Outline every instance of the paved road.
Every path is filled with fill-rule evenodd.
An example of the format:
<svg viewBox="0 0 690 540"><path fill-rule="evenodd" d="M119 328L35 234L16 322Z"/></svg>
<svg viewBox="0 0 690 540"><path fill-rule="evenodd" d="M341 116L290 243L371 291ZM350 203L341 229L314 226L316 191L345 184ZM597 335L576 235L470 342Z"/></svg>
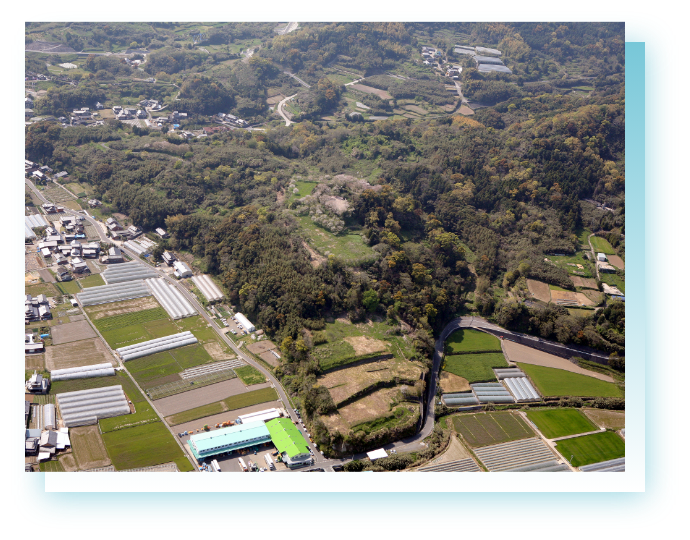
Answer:
<svg viewBox="0 0 690 540"><path fill-rule="evenodd" d="M279 35L283 35L291 32L297 29L298 27L298 23L296 22L290 22L284 28L277 32Z"/></svg>
<svg viewBox="0 0 690 540"><path fill-rule="evenodd" d="M294 98L297 94L294 94L294 95L287 97L280 102L279 103L276 109L277 109L278 114L284 119L286 123L285 125L288 126L292 124L293 123L288 117L283 110L283 108L286 102Z"/></svg>

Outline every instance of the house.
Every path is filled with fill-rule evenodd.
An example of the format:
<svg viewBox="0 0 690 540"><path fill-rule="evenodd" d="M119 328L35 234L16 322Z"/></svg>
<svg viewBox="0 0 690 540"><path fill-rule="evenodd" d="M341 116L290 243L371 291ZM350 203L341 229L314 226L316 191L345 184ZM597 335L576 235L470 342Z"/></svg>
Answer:
<svg viewBox="0 0 690 540"><path fill-rule="evenodd" d="M41 375L34 371L33 375L28 379L25 386L27 391L33 393L46 393L50 385L49 379L45 378Z"/></svg>
<svg viewBox="0 0 690 540"><path fill-rule="evenodd" d="M102 206L102 202L96 199L89 199L88 202L89 206L93 208L97 207Z"/></svg>
<svg viewBox="0 0 690 540"><path fill-rule="evenodd" d="M99 254L100 250L100 246L96 241L91 243L82 245L82 256L85 258L97 258Z"/></svg>
<svg viewBox="0 0 690 540"><path fill-rule="evenodd" d="M25 298L25 323L27 323L38 320L46 320L52 318L47 297L44 294L34 298L28 293Z"/></svg>
<svg viewBox="0 0 690 540"><path fill-rule="evenodd" d="M61 265L65 265L69 262L68 261L67 257L61 253L57 253L53 255L56 264Z"/></svg>
<svg viewBox="0 0 690 540"><path fill-rule="evenodd" d="M71 249L70 255L73 257L78 257L82 255L82 247L81 243L75 240L73 240L70 245Z"/></svg>
<svg viewBox="0 0 690 540"><path fill-rule="evenodd" d="M108 251L106 256L101 259L101 262L106 263L120 263L124 262L124 258L121 251L118 247L114 246L108 249Z"/></svg>
<svg viewBox="0 0 690 540"><path fill-rule="evenodd" d="M165 230L161 228L156 228L155 231L161 238L166 238L169 236Z"/></svg>
<svg viewBox="0 0 690 540"><path fill-rule="evenodd" d="M54 213L58 212L56 205L53 203L46 203L42 204L42 207L46 213Z"/></svg>
<svg viewBox="0 0 690 540"><path fill-rule="evenodd" d="M41 171L40 170L36 170L31 174L32 178L32 180L35 180L41 182L46 182L47 178L45 174Z"/></svg>
<svg viewBox="0 0 690 540"><path fill-rule="evenodd" d="M39 444L39 437L26 437L25 440L25 456L30 456L34 455L38 452Z"/></svg>
<svg viewBox="0 0 690 540"><path fill-rule="evenodd" d="M39 165L34 163L34 162L27 160L25 160L25 173L30 173L38 169Z"/></svg>
<svg viewBox="0 0 690 540"><path fill-rule="evenodd" d="M174 273L177 277L182 278L192 277L192 272L190 268L182 261L174 261L173 263Z"/></svg>
<svg viewBox="0 0 690 540"><path fill-rule="evenodd" d="M164 251L163 255L162 253L162 258L165 263L169 266L172 266L173 264L176 259L175 255L171 252L167 251Z"/></svg>
<svg viewBox="0 0 690 540"><path fill-rule="evenodd" d="M44 352L45 347L43 342L34 342L34 334L25 334L25 354L29 354L40 353Z"/></svg>
<svg viewBox="0 0 690 540"><path fill-rule="evenodd" d="M95 105L95 107L97 110L101 110L105 107L99 102L98 101Z"/></svg>
<svg viewBox="0 0 690 540"><path fill-rule="evenodd" d="M603 262L599 260L596 263L598 272L601 273L616 273L616 269L611 265L607 262Z"/></svg>
<svg viewBox="0 0 690 540"><path fill-rule="evenodd" d="M119 223L114 217L111 217L106 220L106 226L111 232L124 230L123 229L122 227Z"/></svg>
<svg viewBox="0 0 690 540"><path fill-rule="evenodd" d="M603 253L598 253L597 256L597 260L600 261L604 262L608 262L608 260L605 254Z"/></svg>
<svg viewBox="0 0 690 540"><path fill-rule="evenodd" d="M56 272L56 274L58 281L69 281L73 279L66 266L58 266ZM67 264L67 263L66 259L63 264Z"/></svg>
<svg viewBox="0 0 690 540"><path fill-rule="evenodd" d="M25 109L28 108L33 108L34 103L32 99L29 97L25 97Z"/></svg>
<svg viewBox="0 0 690 540"><path fill-rule="evenodd" d="M116 106L112 107L112 110L115 115L119 115L122 111L122 107L120 106Z"/></svg>
<svg viewBox="0 0 690 540"><path fill-rule="evenodd" d="M53 176L55 180L66 179L67 176L68 178L68 174L66 171L62 171Z"/></svg>
<svg viewBox="0 0 690 540"><path fill-rule="evenodd" d="M148 117L146 116L148 116L145 110L141 109L142 110L138 110L136 114L137 118L143 119Z"/></svg>
<svg viewBox="0 0 690 540"><path fill-rule="evenodd" d="M71 270L75 273L84 273L90 271L85 261L78 257L73 257L70 263Z"/></svg>
<svg viewBox="0 0 690 540"><path fill-rule="evenodd" d="M133 225L132 225L127 228L126 233L130 238L135 238L141 235L143 232L141 229Z"/></svg>
<svg viewBox="0 0 690 540"><path fill-rule="evenodd" d="M30 108L25 108L25 120L28 120L34 116L34 110Z"/></svg>

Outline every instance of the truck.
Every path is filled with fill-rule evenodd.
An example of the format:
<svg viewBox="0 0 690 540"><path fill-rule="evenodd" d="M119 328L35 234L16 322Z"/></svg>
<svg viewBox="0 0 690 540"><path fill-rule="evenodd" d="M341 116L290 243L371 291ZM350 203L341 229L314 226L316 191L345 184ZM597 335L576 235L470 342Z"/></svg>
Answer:
<svg viewBox="0 0 690 540"><path fill-rule="evenodd" d="M247 466L242 458L239 458L238 462L243 472L247 472L248 470Z"/></svg>
<svg viewBox="0 0 690 540"><path fill-rule="evenodd" d="M270 470L275 470L275 466L271 457L269 453L266 453L264 457L264 459L267 465Z"/></svg>
<svg viewBox="0 0 690 540"><path fill-rule="evenodd" d="M211 467L214 473L215 472L221 472L221 469L217 460L215 458L211 463Z"/></svg>

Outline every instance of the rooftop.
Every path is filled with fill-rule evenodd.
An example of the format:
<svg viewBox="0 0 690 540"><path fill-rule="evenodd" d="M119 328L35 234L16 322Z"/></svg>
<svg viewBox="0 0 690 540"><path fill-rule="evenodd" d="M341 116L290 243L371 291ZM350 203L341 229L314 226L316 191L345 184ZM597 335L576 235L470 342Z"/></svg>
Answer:
<svg viewBox="0 0 690 540"><path fill-rule="evenodd" d="M306 441L297 428L290 419L284 418L280 418L269 421L265 424L271 436L273 443L279 452L287 454L289 458L302 454L309 453L309 449Z"/></svg>

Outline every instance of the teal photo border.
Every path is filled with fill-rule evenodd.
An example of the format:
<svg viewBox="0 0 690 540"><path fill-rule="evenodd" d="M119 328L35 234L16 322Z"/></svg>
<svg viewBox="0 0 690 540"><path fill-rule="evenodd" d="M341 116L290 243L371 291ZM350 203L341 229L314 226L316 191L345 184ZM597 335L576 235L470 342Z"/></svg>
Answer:
<svg viewBox="0 0 690 540"><path fill-rule="evenodd" d="M12 280L12 492L21 513L32 522L51 527L531 527L637 527L657 522L669 513L678 492L678 146L678 51L668 26L654 17L631 13L292 13L78 13L45 14L30 21L67 20L303 20L584 20L625 21L626 61L626 234L644 236L646 249L631 243L627 250L628 262L640 261L646 270L629 266L627 273L629 291L644 284L645 295L636 309L627 298L628 338L644 324L645 338L645 400L645 491L600 493L517 492L507 493L374 493L280 493L289 497L272 497L265 493L56 493L45 492L45 473L24 473L23 402L24 385L21 313L24 291L24 243L21 234L24 211L24 116L21 105L24 94L24 27L19 31L12 52Z"/></svg>

